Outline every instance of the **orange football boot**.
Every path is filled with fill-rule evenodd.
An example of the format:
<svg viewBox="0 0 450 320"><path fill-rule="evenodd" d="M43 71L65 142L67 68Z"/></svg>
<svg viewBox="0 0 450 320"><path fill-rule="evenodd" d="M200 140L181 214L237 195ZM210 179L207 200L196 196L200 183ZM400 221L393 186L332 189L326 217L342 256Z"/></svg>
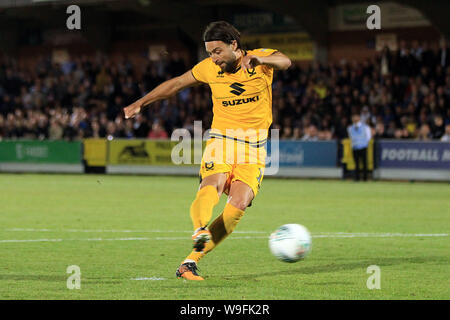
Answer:
<svg viewBox="0 0 450 320"><path fill-rule="evenodd" d="M181 266L177 269L176 274L177 278L183 278L187 280L195 280L199 281L204 280L204 278L198 275L197 270L198 270L197 266L195 262L189 262L179 265Z"/></svg>

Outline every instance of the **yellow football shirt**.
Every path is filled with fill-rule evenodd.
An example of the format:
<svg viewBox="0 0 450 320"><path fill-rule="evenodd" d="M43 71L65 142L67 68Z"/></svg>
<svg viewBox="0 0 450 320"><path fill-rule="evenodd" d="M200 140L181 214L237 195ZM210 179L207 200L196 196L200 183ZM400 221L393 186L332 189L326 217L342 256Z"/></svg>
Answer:
<svg viewBox="0 0 450 320"><path fill-rule="evenodd" d="M211 58L206 58L193 67L192 72L193 76L199 81L208 84L211 88L213 107L213 121L211 127L211 135L215 134L220 134L229 137L243 139L252 143L262 142L267 139L268 130L272 122L272 92L273 68L264 65L260 65L252 69L244 70L239 66L235 73L230 73L222 72L221 68L214 63ZM247 51L245 54L259 56L267 56L273 54L277 50L269 49L256 49Z"/></svg>

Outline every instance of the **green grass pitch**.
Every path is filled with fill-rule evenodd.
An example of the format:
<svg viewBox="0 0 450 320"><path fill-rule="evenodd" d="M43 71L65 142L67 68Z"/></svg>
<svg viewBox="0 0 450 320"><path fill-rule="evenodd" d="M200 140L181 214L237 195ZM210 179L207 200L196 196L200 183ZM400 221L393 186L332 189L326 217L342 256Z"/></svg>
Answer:
<svg viewBox="0 0 450 320"><path fill-rule="evenodd" d="M191 177L161 177L139 176L0 174L0 299L290 299L450 299L450 185L445 183L370 182L360 183L345 181L265 179L259 194L232 235L199 263L200 273L207 281L189 282L175 278L175 270L191 249L190 236L192 232L189 209L198 187L198 179ZM278 227L287 223L298 223L306 226L313 235L313 250L305 260L291 264L278 261L268 251L268 235ZM81 289L68 290L66 268L75 264L81 268ZM381 271L381 289L369 290L366 285L369 265L378 265ZM218 216L227 199L223 195L213 217Z"/></svg>

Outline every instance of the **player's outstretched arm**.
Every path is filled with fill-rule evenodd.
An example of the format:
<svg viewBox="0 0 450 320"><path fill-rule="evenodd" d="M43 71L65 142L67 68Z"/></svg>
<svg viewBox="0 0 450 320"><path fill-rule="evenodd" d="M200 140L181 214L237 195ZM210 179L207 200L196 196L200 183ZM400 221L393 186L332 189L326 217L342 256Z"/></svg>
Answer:
<svg viewBox="0 0 450 320"><path fill-rule="evenodd" d="M128 119L133 117L140 112L142 108L156 101L169 98L185 88L196 85L202 82L197 81L192 74L191 69L182 75L171 79L164 82L159 85L143 97L128 106L124 108L125 118Z"/></svg>
<svg viewBox="0 0 450 320"><path fill-rule="evenodd" d="M247 55L243 57L242 62L242 69L250 69L255 67L259 65L266 65L277 70L284 70L288 69L291 65L291 60L285 55L278 51L268 56L263 56Z"/></svg>

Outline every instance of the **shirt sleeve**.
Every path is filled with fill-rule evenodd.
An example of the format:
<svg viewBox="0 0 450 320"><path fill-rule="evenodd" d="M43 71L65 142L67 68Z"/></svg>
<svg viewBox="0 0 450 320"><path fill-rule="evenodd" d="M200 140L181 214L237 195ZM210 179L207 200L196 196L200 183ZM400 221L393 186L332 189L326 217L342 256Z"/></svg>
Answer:
<svg viewBox="0 0 450 320"><path fill-rule="evenodd" d="M258 49L251 50L247 53L250 55L253 55L262 57L269 56L274 53L278 51L278 50L266 48L260 48ZM262 65L262 69L264 74L270 79L270 83L272 83L273 77L273 73L274 69L273 68L266 65Z"/></svg>
<svg viewBox="0 0 450 320"><path fill-rule="evenodd" d="M258 56L268 56L278 51L278 50L266 48L258 48L260 49L255 49L248 53Z"/></svg>
<svg viewBox="0 0 450 320"><path fill-rule="evenodd" d="M192 74L196 80L201 82L208 83L208 69L209 63L210 58L206 58L194 66L191 70Z"/></svg>

